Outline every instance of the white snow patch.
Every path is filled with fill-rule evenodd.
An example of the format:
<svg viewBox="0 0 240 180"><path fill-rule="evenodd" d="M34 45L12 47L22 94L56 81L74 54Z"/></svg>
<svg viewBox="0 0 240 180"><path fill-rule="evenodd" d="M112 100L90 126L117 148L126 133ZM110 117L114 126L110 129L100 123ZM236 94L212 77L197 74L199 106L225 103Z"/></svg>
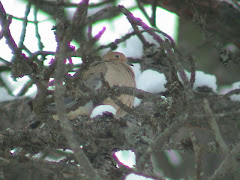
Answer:
<svg viewBox="0 0 240 180"><path fill-rule="evenodd" d="M138 77L137 84L137 88L152 93L157 93L166 91L165 84L167 82L164 74L158 72L153 70L145 70L145 72L144 70L139 78Z"/></svg>
<svg viewBox="0 0 240 180"><path fill-rule="evenodd" d="M131 168L135 168L134 167L136 164L136 157L134 152L130 150L120 150L122 151L117 151L115 154L119 161L125 165Z"/></svg>
<svg viewBox="0 0 240 180"><path fill-rule="evenodd" d="M193 89L198 89L196 88L206 86L210 88L215 92L217 92L217 80L215 75L207 74L201 71L196 71L195 82L193 86ZM191 76L191 75L192 74L187 71L185 71L186 74L188 78L189 81ZM181 81L182 81L179 75L179 74L178 72L178 76L180 80Z"/></svg>
<svg viewBox="0 0 240 180"><path fill-rule="evenodd" d="M125 55L137 58L141 58L143 53L143 45L141 41L139 39L137 35L135 35L131 37L124 43L120 44L118 49L116 49L120 52L123 52ZM159 43L155 40L154 40L152 36L145 32L146 33L142 33L142 34L147 41L151 44L152 44L156 45L155 49L156 51L158 46L159 48ZM130 30L127 32L129 33L133 32L133 29L131 27ZM158 35L161 36L162 39L165 39L165 37L160 34ZM142 30L144 29L140 28L138 29Z"/></svg>
<svg viewBox="0 0 240 180"><path fill-rule="evenodd" d="M127 175L125 180L154 180L151 178L147 178L143 176L138 175L133 173L132 173L128 175Z"/></svg>
<svg viewBox="0 0 240 180"><path fill-rule="evenodd" d="M109 112L113 114L114 115L116 115L116 109L110 105L98 105L100 106L96 106L93 110L90 116L92 118L93 118L99 115L103 115L104 112Z"/></svg>
<svg viewBox="0 0 240 180"><path fill-rule="evenodd" d="M5 88L0 88L0 102L9 101L13 100L18 98L19 97L12 96L9 94Z"/></svg>
<svg viewBox="0 0 240 180"><path fill-rule="evenodd" d="M137 88L151 93L157 93L166 91L165 85L166 81L167 83L165 75L156 71L148 69L148 70L143 71L141 75L136 79ZM140 99L136 98L135 97L134 107L140 105L141 101Z"/></svg>

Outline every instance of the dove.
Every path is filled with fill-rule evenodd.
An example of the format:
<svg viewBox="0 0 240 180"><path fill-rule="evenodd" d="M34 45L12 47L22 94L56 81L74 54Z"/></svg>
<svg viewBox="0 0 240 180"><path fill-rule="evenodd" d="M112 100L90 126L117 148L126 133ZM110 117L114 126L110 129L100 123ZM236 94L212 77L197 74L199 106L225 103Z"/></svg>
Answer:
<svg viewBox="0 0 240 180"><path fill-rule="evenodd" d="M111 87L115 85L116 86L132 87L136 88L135 76L133 71L130 66L126 57L123 53L117 52L110 52L103 56L102 61L98 61L91 64L88 69L83 75L82 81L83 81L85 85L91 89L96 90L100 89L103 85L102 76L109 85ZM68 118L73 119L79 116L84 115L90 116L92 111L96 105L91 101L90 101L74 110L68 112ZM116 113L115 118L119 118L125 116L126 112L122 109L109 97L103 101L103 105L110 105L116 109ZM133 107L135 97L125 94L121 94L118 98L122 103L131 108ZM68 105L74 102L73 98L70 98L69 102L67 102ZM58 119L57 115L53 115L53 119Z"/></svg>

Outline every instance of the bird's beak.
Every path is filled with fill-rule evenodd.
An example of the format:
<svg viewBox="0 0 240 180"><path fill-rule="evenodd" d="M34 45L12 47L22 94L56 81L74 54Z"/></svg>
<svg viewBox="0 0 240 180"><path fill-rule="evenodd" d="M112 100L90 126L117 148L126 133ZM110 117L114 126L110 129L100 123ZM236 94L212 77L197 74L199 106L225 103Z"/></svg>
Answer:
<svg viewBox="0 0 240 180"><path fill-rule="evenodd" d="M133 64L128 61L127 60L127 64L131 66L135 66Z"/></svg>

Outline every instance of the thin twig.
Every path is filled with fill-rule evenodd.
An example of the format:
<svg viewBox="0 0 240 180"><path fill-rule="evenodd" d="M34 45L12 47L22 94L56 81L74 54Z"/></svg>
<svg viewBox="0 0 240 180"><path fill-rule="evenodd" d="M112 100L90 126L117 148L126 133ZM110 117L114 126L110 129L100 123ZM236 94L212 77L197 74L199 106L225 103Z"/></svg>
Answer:
<svg viewBox="0 0 240 180"><path fill-rule="evenodd" d="M137 4L139 8L142 12L143 14L149 22L152 26L153 25L151 21L151 19L145 10L142 4L143 3L138 0L136 0L137 2Z"/></svg>
<svg viewBox="0 0 240 180"><path fill-rule="evenodd" d="M8 83L5 83L3 79L0 77L0 85L5 88L8 93L12 96L14 96L14 95L11 89L7 84Z"/></svg>
<svg viewBox="0 0 240 180"><path fill-rule="evenodd" d="M196 75L195 65L193 59L191 55L188 59L189 59L191 70L191 72L190 83L192 89L194 84L195 83Z"/></svg>
<svg viewBox="0 0 240 180"><path fill-rule="evenodd" d="M23 44L25 39L26 32L28 23L28 16L30 12L32 3L32 1L30 1L32 0L28 1L28 3L26 7L24 19L22 23L23 23L22 26L22 30L19 43L18 46L20 50L23 48Z"/></svg>
<svg viewBox="0 0 240 180"><path fill-rule="evenodd" d="M223 97L226 98L235 94L240 94L240 89L236 89L232 90L224 95Z"/></svg>
<svg viewBox="0 0 240 180"><path fill-rule="evenodd" d="M11 16L13 20L14 19L19 20L21 21L24 21L24 18L17 17L12 15L7 14L7 16ZM35 24L34 23L34 21L28 20L27 19L27 23ZM43 19L43 21L44 21L44 20ZM45 21L46 21L46 20L45 19Z"/></svg>
<svg viewBox="0 0 240 180"><path fill-rule="evenodd" d="M101 21L99 20L109 19L114 17L120 14L121 11L120 11L118 7L114 7L114 6L112 7L107 7L100 10L94 14L87 17L86 22L85 20L85 24L94 24L96 22Z"/></svg>
<svg viewBox="0 0 240 180"><path fill-rule="evenodd" d="M34 22L35 26L36 36L38 40L38 49L41 51L43 51L44 46L41 40L41 37L39 31L38 25L39 23L37 19L38 9L38 5L36 5L34 9ZM38 0L37 3L39 3Z"/></svg>
<svg viewBox="0 0 240 180"><path fill-rule="evenodd" d="M156 15L157 3L158 1L157 0L153 0L152 7L152 11L151 22L152 26L156 27Z"/></svg>
<svg viewBox="0 0 240 180"><path fill-rule="evenodd" d="M18 93L17 96L22 96L27 93L27 92L32 85L33 85L33 81L30 79L29 81L28 79L28 83L27 81Z"/></svg>
<svg viewBox="0 0 240 180"><path fill-rule="evenodd" d="M201 180L202 164L201 159L202 161L202 149L200 145L198 143L197 145L197 140L195 135L194 134L192 130L190 133L190 135L193 146L195 158L195 178L193 179L197 180Z"/></svg>
<svg viewBox="0 0 240 180"><path fill-rule="evenodd" d="M1 22L3 36L5 36L6 40L6 42L9 47L12 51L12 54L18 54L19 52L19 50L16 43L15 42L10 32L9 27L12 21L12 17L11 16L7 16L9 17L7 18L5 10L0 0L0 24Z"/></svg>
<svg viewBox="0 0 240 180"><path fill-rule="evenodd" d="M232 162L235 161L235 156L240 153L240 143L239 143L237 144L236 144L233 148L227 155L225 158L221 163L219 167L217 168L213 174L209 179L212 180L216 180L223 176L224 175L228 173L230 168L238 168L240 167L232 167L233 163L234 165L235 166L235 163Z"/></svg>
<svg viewBox="0 0 240 180"><path fill-rule="evenodd" d="M97 33L99 34L96 34L93 38L92 35L92 26L90 25L88 29L88 34L87 32L88 37L88 41L89 41L87 45L91 47L98 41L99 41L99 40L102 36L106 30L106 27L102 27L104 28Z"/></svg>
<svg viewBox="0 0 240 180"><path fill-rule="evenodd" d="M126 16L128 20L132 26L136 34L142 43L144 47L150 46L149 45L149 44L142 34L140 32L139 28L137 26L141 24L142 22L142 20L138 18L135 18L131 12L127 10L124 6L120 5L118 6ZM143 29L145 29L144 26ZM141 23L139 23L140 21Z"/></svg>
<svg viewBox="0 0 240 180"><path fill-rule="evenodd" d="M167 139L169 137L174 133L187 122L188 118L188 113L185 113L182 117L175 121L167 128L156 137L154 141L150 146L151 147L151 151L156 151L154 150L160 151L162 150L164 143Z"/></svg>
<svg viewBox="0 0 240 180"><path fill-rule="evenodd" d="M117 39L110 43L106 45L102 45L97 48L97 49L91 51L94 52L107 48L116 49L117 45L125 41L135 35L136 35L136 32L134 31L132 32L131 32L127 34L120 39ZM141 30L140 33L146 32L145 30Z"/></svg>
<svg viewBox="0 0 240 180"><path fill-rule="evenodd" d="M9 66L11 66L11 62L10 62L6 60L1 57L0 56L0 61Z"/></svg>
<svg viewBox="0 0 240 180"><path fill-rule="evenodd" d="M133 109L124 104L121 100L118 99L119 95L118 97L114 92L114 91L111 90L111 86L109 84L105 79L102 73L101 75L101 79L103 84L103 88L106 87L108 91L108 93L113 101L122 109L128 113L133 115L139 118L139 117L144 115L137 113L134 111L133 110Z"/></svg>
<svg viewBox="0 0 240 180"><path fill-rule="evenodd" d="M240 2L237 2L237 0L231 0L233 3L237 8L236 8L240 13Z"/></svg>
<svg viewBox="0 0 240 180"><path fill-rule="evenodd" d="M221 151L226 155L228 153L229 149L225 142L224 141L224 140L220 132L220 130L217 123L215 118L209 105L209 103L207 99L204 99L203 102L203 107L205 112L208 116L208 122L210 126L213 131L215 138L220 147Z"/></svg>
<svg viewBox="0 0 240 180"><path fill-rule="evenodd" d="M135 25L136 27L136 25L140 26L150 34L160 45L160 46L163 45L164 41L165 40L161 39L161 37L156 34L153 29L148 26L139 18L134 17L132 13L127 9L124 6L120 5L119 4L118 8L121 9L122 13L125 14L130 22L131 23Z"/></svg>
<svg viewBox="0 0 240 180"><path fill-rule="evenodd" d="M33 59L34 59L39 55L44 56L51 55L55 55L55 52L51 51L37 51L33 53L32 53L30 58Z"/></svg>

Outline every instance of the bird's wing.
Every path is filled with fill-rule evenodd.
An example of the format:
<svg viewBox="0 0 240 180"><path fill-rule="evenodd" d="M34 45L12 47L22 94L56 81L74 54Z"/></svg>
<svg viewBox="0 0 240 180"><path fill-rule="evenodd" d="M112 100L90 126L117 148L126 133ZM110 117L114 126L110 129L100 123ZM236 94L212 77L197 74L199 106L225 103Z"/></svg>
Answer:
<svg viewBox="0 0 240 180"><path fill-rule="evenodd" d="M113 61L115 62L110 62L106 64L108 70L107 71L105 75L105 79L109 84L111 86L115 85L118 86L132 87L136 87L135 78L134 74L131 68L126 64L119 62ZM125 111L118 106L116 104L112 99L109 98L104 101L104 104L110 105L114 107L117 111L116 118L124 116L126 113ZM125 94L123 94L118 97L118 98L122 103L131 108L132 106L133 108L134 100L134 96L130 96Z"/></svg>
<svg viewBox="0 0 240 180"><path fill-rule="evenodd" d="M83 77L83 81L89 88L97 90L98 89L102 86L101 77L101 73L104 77L107 71L107 67L105 62L103 62L99 61L101 62L96 62L90 65L88 70L84 73Z"/></svg>
<svg viewBox="0 0 240 180"><path fill-rule="evenodd" d="M89 68L84 74L83 76L83 80L87 86L93 89L99 89L102 85L101 78L102 80L101 73L103 76L104 80L108 82L110 86L117 85L117 86L136 87L134 74L132 70L128 65L121 62L115 61L103 61L101 62L93 63Z"/></svg>

